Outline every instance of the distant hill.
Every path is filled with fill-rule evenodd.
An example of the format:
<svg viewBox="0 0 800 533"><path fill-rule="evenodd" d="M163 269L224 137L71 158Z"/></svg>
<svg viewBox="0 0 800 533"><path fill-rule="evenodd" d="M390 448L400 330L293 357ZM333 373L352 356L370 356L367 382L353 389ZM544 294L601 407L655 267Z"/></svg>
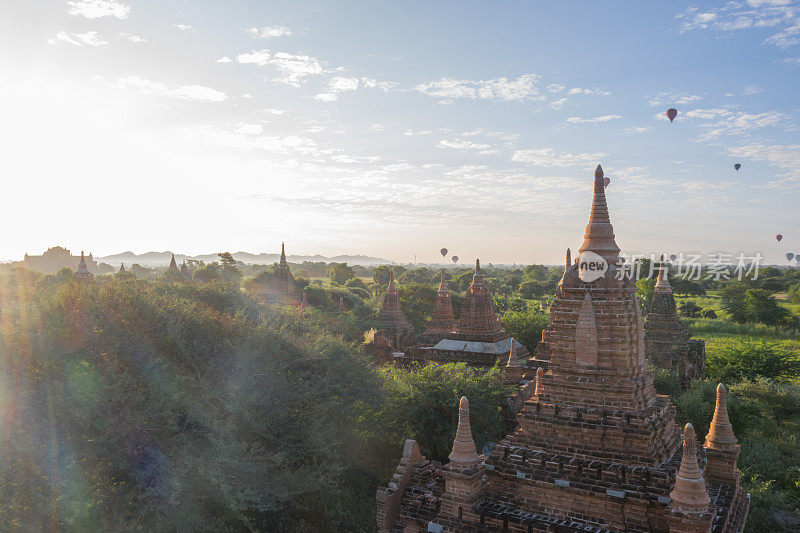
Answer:
<svg viewBox="0 0 800 533"><path fill-rule="evenodd" d="M121 253L95 258L98 262L102 262L115 266L123 263L129 266L134 263L149 267L162 267L168 265L173 253L169 251L159 252L149 252L138 254L128 251ZM328 257L317 254L312 256L298 255L287 255L287 262L298 264L307 261L332 263L330 262L345 263L356 265L371 266L385 264L396 264L390 260L362 255L343 255ZM247 252L234 252L233 258L246 264L269 265L279 261L280 253L265 253L255 254ZM174 253L176 260L179 264L185 259L201 260L207 263L218 260L217 253L196 255L196 256Z"/></svg>

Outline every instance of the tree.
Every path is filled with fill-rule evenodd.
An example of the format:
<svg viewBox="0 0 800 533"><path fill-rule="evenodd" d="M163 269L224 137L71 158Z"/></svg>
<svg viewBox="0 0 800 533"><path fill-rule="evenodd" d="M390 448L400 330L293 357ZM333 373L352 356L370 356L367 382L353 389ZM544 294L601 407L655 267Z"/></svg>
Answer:
<svg viewBox="0 0 800 533"><path fill-rule="evenodd" d="M758 322L770 326L788 325L791 314L788 310L778 305L769 293L762 289L751 289L746 291L743 302L747 319L752 322Z"/></svg>
<svg viewBox="0 0 800 533"><path fill-rule="evenodd" d="M549 322L548 315L536 307L529 305L525 310L510 310L503 314L501 318L501 322L505 330L513 337L526 346L532 354L541 339L542 331L546 328Z"/></svg>
<svg viewBox="0 0 800 533"><path fill-rule="evenodd" d="M680 314L688 318L697 318L701 316L703 309L692 300L688 300L681 303L679 308L680 310Z"/></svg>
<svg viewBox="0 0 800 533"><path fill-rule="evenodd" d="M733 321L739 323L745 323L747 320L747 313L744 301L747 288L744 284L738 281L733 280L726 283L722 290L721 300L723 308L727 311Z"/></svg>
<svg viewBox="0 0 800 533"><path fill-rule="evenodd" d="M639 298L641 303L646 311L649 311L651 305L655 284L655 280L651 278L642 277L636 281L636 294Z"/></svg>
<svg viewBox="0 0 800 533"><path fill-rule="evenodd" d="M355 274L352 268L345 263L331 263L328 271L331 282L338 285L343 285L350 279L354 278Z"/></svg>
<svg viewBox="0 0 800 533"><path fill-rule="evenodd" d="M800 359L798 355L783 348L779 345L762 340L755 340L744 337L736 338L735 343L724 348L719 352L711 352L707 357L707 373L712 379L727 383L737 382L746 379L755 379L759 377L784 381L793 379L800 375Z"/></svg>
<svg viewBox="0 0 800 533"><path fill-rule="evenodd" d="M544 287L541 283L531 280L527 280L522 282L519 286L518 292L523 298L530 299L537 299L542 297L545 293Z"/></svg>
<svg viewBox="0 0 800 533"><path fill-rule="evenodd" d="M374 268L373 271L373 280L378 286L385 287L388 285L390 273L390 268L386 265L381 265Z"/></svg>

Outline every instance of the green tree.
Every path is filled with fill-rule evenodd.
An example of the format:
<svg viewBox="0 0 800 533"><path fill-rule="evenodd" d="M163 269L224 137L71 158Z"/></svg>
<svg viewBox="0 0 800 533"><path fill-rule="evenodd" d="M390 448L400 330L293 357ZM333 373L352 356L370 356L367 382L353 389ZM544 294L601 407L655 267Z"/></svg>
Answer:
<svg viewBox="0 0 800 533"><path fill-rule="evenodd" d="M382 287L386 287L388 285L390 272L390 267L386 265L381 265L374 268L373 271L373 279L376 284Z"/></svg>
<svg viewBox="0 0 800 533"><path fill-rule="evenodd" d="M503 314L501 318L501 322L505 330L513 337L526 346L531 353L534 353L536 347L541 339L542 332L547 326L549 322L549 318L547 314L535 307L530 305L522 310L510 310Z"/></svg>
<svg viewBox="0 0 800 533"><path fill-rule="evenodd" d="M760 289L750 289L746 291L743 302L747 319L752 322L758 322L770 326L788 325L791 314L788 310L778 305L772 297L766 290Z"/></svg>
<svg viewBox="0 0 800 533"><path fill-rule="evenodd" d="M649 311L651 305L656 279L642 277L636 281L636 293L645 311Z"/></svg>
<svg viewBox="0 0 800 533"><path fill-rule="evenodd" d="M747 312L745 304L745 295L747 291L747 286L739 281L732 280L726 283L722 289L721 300L723 308L727 311L733 321L739 323L745 323L747 320Z"/></svg>
<svg viewBox="0 0 800 533"><path fill-rule="evenodd" d="M350 279L354 278L355 274L352 267L348 266L347 263L331 263L328 271L331 282L339 285L343 285Z"/></svg>
<svg viewBox="0 0 800 533"><path fill-rule="evenodd" d="M710 378L719 381L729 383L761 377L778 380L790 380L800 375L800 359L798 355L780 347L780 345L762 340L755 340L740 336L733 345L727 346L719 352L711 352L707 357L707 373Z"/></svg>
<svg viewBox="0 0 800 533"><path fill-rule="evenodd" d="M688 300L681 303L679 307L681 315L690 318L696 318L700 317L703 309L692 300Z"/></svg>

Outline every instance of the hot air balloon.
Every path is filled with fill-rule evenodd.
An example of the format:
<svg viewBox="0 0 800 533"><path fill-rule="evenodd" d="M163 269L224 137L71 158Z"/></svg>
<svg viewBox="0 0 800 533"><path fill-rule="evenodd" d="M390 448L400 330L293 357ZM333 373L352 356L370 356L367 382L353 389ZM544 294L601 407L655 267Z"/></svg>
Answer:
<svg viewBox="0 0 800 533"><path fill-rule="evenodd" d="M673 254L669 256L671 261L675 261L677 257L677 255Z"/></svg>
<svg viewBox="0 0 800 533"><path fill-rule="evenodd" d="M734 163L734 167L737 172L741 167L741 164L740 163L736 163L735 165Z"/></svg>
<svg viewBox="0 0 800 533"><path fill-rule="evenodd" d="M776 235L776 239L779 243L782 239L784 237L780 234L777 234L779 235Z"/></svg>
<svg viewBox="0 0 800 533"><path fill-rule="evenodd" d="M669 119L672 124L673 121L675 117L676 119L677 113L678 113L676 109L672 108L671 108L666 111L666 115Z"/></svg>
<svg viewBox="0 0 800 533"><path fill-rule="evenodd" d="M607 187L610 183L611 181L609 177L604 177L604 186Z"/></svg>
<svg viewBox="0 0 800 533"><path fill-rule="evenodd" d="M459 259L459 257L457 256L452 256L452 261L453 263L457 263Z"/></svg>
<svg viewBox="0 0 800 533"><path fill-rule="evenodd" d="M795 254L791 253L786 253L785 256L788 261L791 261L795 256Z"/></svg>
<svg viewBox="0 0 800 533"><path fill-rule="evenodd" d="M444 258L447 255L448 251L448 249L446 248L442 248L440 251L441 254Z"/></svg>

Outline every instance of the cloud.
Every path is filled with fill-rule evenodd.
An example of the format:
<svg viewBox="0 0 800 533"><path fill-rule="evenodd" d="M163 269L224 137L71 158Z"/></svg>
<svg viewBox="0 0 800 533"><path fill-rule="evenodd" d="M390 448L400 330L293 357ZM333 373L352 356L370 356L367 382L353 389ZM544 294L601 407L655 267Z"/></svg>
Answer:
<svg viewBox="0 0 800 533"><path fill-rule="evenodd" d="M211 88L197 85L187 85L175 88L168 88L165 84L158 82L154 82L138 76L129 76L117 79L113 86L119 88L135 88L147 94L153 94L197 101L220 102L228 99L228 96L224 93Z"/></svg>
<svg viewBox="0 0 800 533"><path fill-rule="evenodd" d="M740 112L729 116L720 121L703 124L699 126L703 132L698 138L701 140L710 140L718 137L722 135L745 135L756 129L776 125L782 122L785 117L782 113L776 112L768 112L753 114L744 113Z"/></svg>
<svg viewBox="0 0 800 533"><path fill-rule="evenodd" d="M292 35L293 32L288 27L278 26L268 26L261 28L256 28L254 27L245 29L245 32L254 38L266 39L270 38L274 38Z"/></svg>
<svg viewBox="0 0 800 533"><path fill-rule="evenodd" d="M243 54L239 54L236 58L237 62L243 64L256 64L260 66L270 66L276 69L281 75L273 80L298 87L305 82L307 77L325 73L324 62L312 56L292 54L284 52L277 52L273 54L270 50L263 49Z"/></svg>
<svg viewBox="0 0 800 533"><path fill-rule="evenodd" d="M355 77L334 77L328 81L327 92L317 94L315 98L320 101L324 101L328 102L337 100L340 93L357 90L359 86L359 79Z"/></svg>
<svg viewBox="0 0 800 533"><path fill-rule="evenodd" d="M570 88L567 92L568 95L577 95L581 94L586 95L610 95L610 92L595 88L594 89L576 88Z"/></svg>
<svg viewBox="0 0 800 533"><path fill-rule="evenodd" d="M579 153L575 154L567 153L558 153L551 148L545 148L543 149L535 149L519 150L514 153L512 157L512 161L532 164L537 166L554 167L583 166L596 164L609 154L605 153Z"/></svg>
<svg viewBox="0 0 800 533"><path fill-rule="evenodd" d="M696 7L691 7L675 16L680 22L679 31L707 30L723 32L770 29L775 32L764 40L764 44L769 44L784 48L800 44L800 11L796 2L789 0L749 0L745 2L739 1L730 1L719 7L701 10Z"/></svg>
<svg viewBox="0 0 800 533"><path fill-rule="evenodd" d="M412 89L424 94L441 98L456 99L483 100L495 100L507 102L516 102L529 100L536 101L544 100L540 90L537 85L541 77L535 74L525 74L510 80L506 77L502 77L485 80L459 80L452 78L443 78L439 80L419 84Z"/></svg>
<svg viewBox="0 0 800 533"><path fill-rule="evenodd" d="M194 27L190 25L180 24L173 24L173 27L178 29L182 31L193 30L194 30Z"/></svg>
<svg viewBox="0 0 800 533"><path fill-rule="evenodd" d="M85 45L90 46L99 46L109 44L95 31L88 31L84 33L68 33L60 30L53 39L48 39L48 44L55 44L58 42L62 42L77 46L81 46Z"/></svg>
<svg viewBox="0 0 800 533"><path fill-rule="evenodd" d="M260 135L263 131L263 126L259 124L243 124L235 130L234 129L234 133L248 135Z"/></svg>
<svg viewBox="0 0 800 533"><path fill-rule="evenodd" d="M557 110L558 110L562 109L567 100L567 98L565 97L554 101L547 105L552 109Z"/></svg>
<svg viewBox="0 0 800 533"><path fill-rule="evenodd" d="M701 100L702 98L700 95L670 92L660 92L656 95L647 97L648 101L651 106L658 106L663 105L676 106L684 105Z"/></svg>
<svg viewBox="0 0 800 533"><path fill-rule="evenodd" d="M215 60L215 63L230 63L234 61L229 57L225 56Z"/></svg>
<svg viewBox="0 0 800 533"><path fill-rule="evenodd" d="M480 155L486 155L499 153L499 150L493 149L491 145L458 139L456 140L443 140L438 143L438 148L445 148L454 149L460 152L466 153L469 152L474 152Z"/></svg>
<svg viewBox="0 0 800 533"><path fill-rule="evenodd" d="M770 188L780 189L800 187L800 145L779 145L751 144L742 146L728 148L729 154L736 157L746 158L765 163L777 167L784 171L776 176L781 179L770 181L766 186Z"/></svg>
<svg viewBox="0 0 800 533"><path fill-rule="evenodd" d="M123 32L119 33L120 37L124 38L131 42L137 43L138 44L147 43L146 39L140 36Z"/></svg>
<svg viewBox="0 0 800 533"><path fill-rule="evenodd" d="M683 114L689 118L709 119L713 119L732 115L732 112L727 109L723 108L712 108L708 109L697 109L688 111Z"/></svg>
<svg viewBox="0 0 800 533"><path fill-rule="evenodd" d="M648 126L649 127L630 127L625 129L624 132L626 134L640 134L649 132L653 130L653 128Z"/></svg>
<svg viewBox="0 0 800 533"><path fill-rule="evenodd" d="M112 16L121 19L125 19L130 11L130 6L116 0L75 0L66 2L70 7L68 11L70 15L76 16L80 15L90 19Z"/></svg>
<svg viewBox="0 0 800 533"><path fill-rule="evenodd" d="M571 117L566 119L566 123L571 124L600 123L603 123L612 120L624 118L622 116L614 114L605 115L591 118Z"/></svg>
<svg viewBox="0 0 800 533"><path fill-rule="evenodd" d="M372 131L376 132L380 132L385 130L385 125L378 123L374 123L368 128Z"/></svg>

